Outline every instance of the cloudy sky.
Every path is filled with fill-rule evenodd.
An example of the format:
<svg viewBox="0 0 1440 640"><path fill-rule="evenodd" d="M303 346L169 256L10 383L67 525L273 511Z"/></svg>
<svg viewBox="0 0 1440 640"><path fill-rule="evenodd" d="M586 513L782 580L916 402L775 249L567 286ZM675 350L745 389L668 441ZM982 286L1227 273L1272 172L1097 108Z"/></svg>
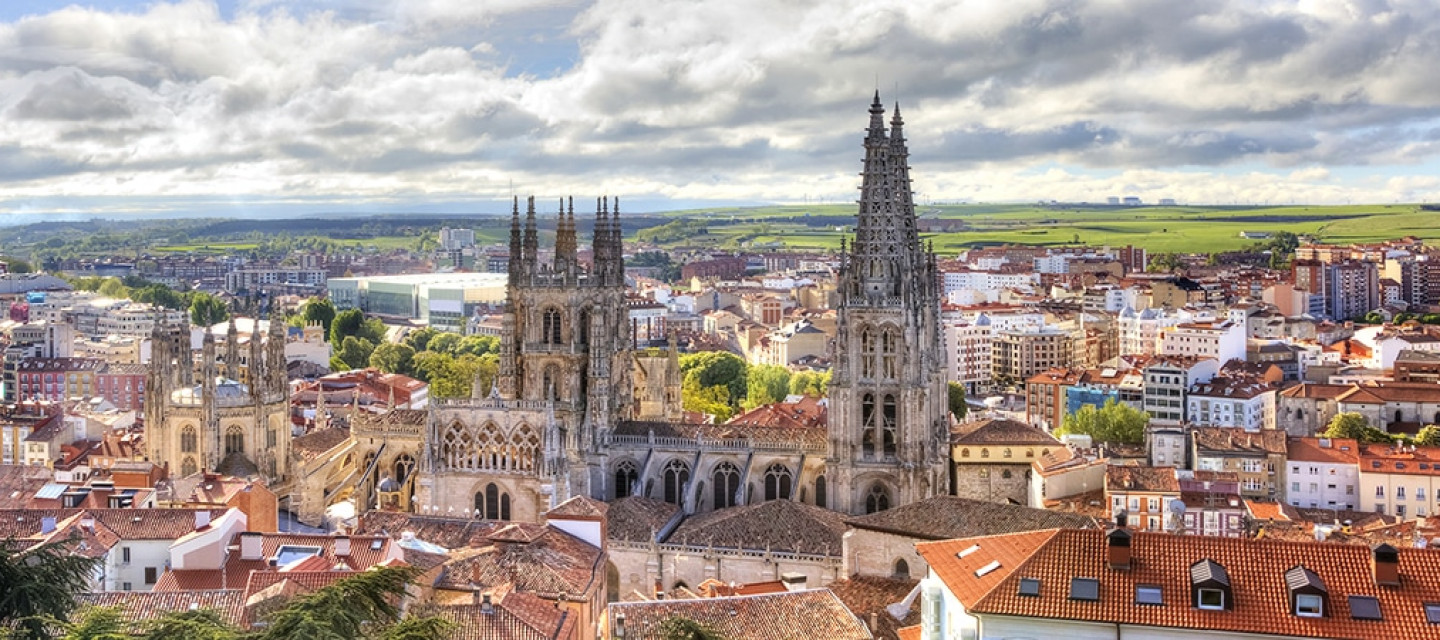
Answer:
<svg viewBox="0 0 1440 640"><path fill-rule="evenodd" d="M1196 203L1384 203L1440 200L1440 4L1430 0L1175 1L1171 0L318 0L82 0L0 1L0 211L8 213L493 210L512 193L545 196L619 194L642 210L708 203L853 200L866 107L874 90L902 105L919 198L932 201L1100 200L1113 194Z"/></svg>

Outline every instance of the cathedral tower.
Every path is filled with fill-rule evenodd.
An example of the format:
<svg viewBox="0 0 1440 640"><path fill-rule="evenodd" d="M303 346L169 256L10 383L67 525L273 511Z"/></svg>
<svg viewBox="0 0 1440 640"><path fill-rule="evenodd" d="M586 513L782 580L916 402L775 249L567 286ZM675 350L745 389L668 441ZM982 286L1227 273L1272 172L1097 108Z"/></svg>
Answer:
<svg viewBox="0 0 1440 640"><path fill-rule="evenodd" d="M938 317L940 300L935 257L920 241L910 182L907 151L898 104L887 132L878 92L870 108L855 236L847 248L843 245L837 287L840 298L829 399L829 425L834 474L835 508L857 514L868 513L942 494L948 488L948 400Z"/></svg>

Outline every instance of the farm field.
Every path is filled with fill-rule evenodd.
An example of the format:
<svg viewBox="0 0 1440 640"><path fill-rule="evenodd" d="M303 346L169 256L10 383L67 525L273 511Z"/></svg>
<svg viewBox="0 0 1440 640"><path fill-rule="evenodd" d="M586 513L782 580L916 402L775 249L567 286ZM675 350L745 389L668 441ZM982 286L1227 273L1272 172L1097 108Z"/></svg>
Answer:
<svg viewBox="0 0 1440 640"><path fill-rule="evenodd" d="M1057 246L1073 244L1096 245L1137 245L1153 252L1208 252L1238 250L1252 245L1259 240L1241 237L1241 232L1290 232L1332 243L1368 242L1407 235L1440 240L1440 211L1424 211L1415 205L1284 206L1280 207L1162 207L995 205L916 206L927 237L941 253L994 244ZM835 249L853 222L854 205L819 205L806 207L785 206L666 212L664 216L688 220L703 219L710 223L705 236L667 243L673 245L701 243L730 248L788 247L798 249Z"/></svg>

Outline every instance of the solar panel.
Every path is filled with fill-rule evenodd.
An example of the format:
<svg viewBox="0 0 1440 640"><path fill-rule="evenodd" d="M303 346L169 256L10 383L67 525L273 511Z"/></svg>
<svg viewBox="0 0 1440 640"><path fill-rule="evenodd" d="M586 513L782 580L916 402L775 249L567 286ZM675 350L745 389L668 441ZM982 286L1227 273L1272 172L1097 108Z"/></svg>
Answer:
<svg viewBox="0 0 1440 640"><path fill-rule="evenodd" d="M1135 602L1138 604L1157 605L1163 605L1162 588L1157 585L1137 585L1136 588Z"/></svg>
<svg viewBox="0 0 1440 640"><path fill-rule="evenodd" d="M55 483L48 483L35 493L34 497L40 499L58 499L69 488L67 485Z"/></svg>
<svg viewBox="0 0 1440 640"><path fill-rule="evenodd" d="M1352 619L1363 620L1374 620L1378 621L1383 619L1381 614L1380 605L1377 599L1371 596L1362 596L1350 595L1348 599Z"/></svg>
<svg viewBox="0 0 1440 640"><path fill-rule="evenodd" d="M1018 594L1022 596L1037 597L1040 595L1040 588L1041 584L1038 579L1030 578L1021 578L1019 583Z"/></svg>
<svg viewBox="0 0 1440 640"><path fill-rule="evenodd" d="M1070 593L1069 598L1074 600L1099 601L1099 585L1098 580L1091 578L1083 578L1077 577L1071 580Z"/></svg>

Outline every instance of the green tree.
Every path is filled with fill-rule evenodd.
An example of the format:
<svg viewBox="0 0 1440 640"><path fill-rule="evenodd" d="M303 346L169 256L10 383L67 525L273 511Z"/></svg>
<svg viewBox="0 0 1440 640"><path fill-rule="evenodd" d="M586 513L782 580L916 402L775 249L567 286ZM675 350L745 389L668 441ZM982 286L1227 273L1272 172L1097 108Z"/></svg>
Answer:
<svg viewBox="0 0 1440 640"><path fill-rule="evenodd" d="M254 636L254 640L440 640L452 630L451 624L433 619L415 618L402 624L399 603L408 585L420 572L414 566L376 567L345 578L313 592L296 596L268 618L266 626Z"/></svg>
<svg viewBox="0 0 1440 640"><path fill-rule="evenodd" d="M813 397L825 397L830 379L830 372L801 371L792 375L790 382L790 394L805 395Z"/></svg>
<svg viewBox="0 0 1440 640"><path fill-rule="evenodd" d="M12 629L11 634L17 640L38 640L51 637L47 630L48 621L66 622L76 605L75 595L88 590L89 579L99 564L99 559L71 554L71 540L53 542L26 549L24 544L11 540L0 541L0 629Z"/></svg>
<svg viewBox="0 0 1440 640"><path fill-rule="evenodd" d="M346 369L357 369L366 367L369 363L372 354L376 347L373 343L366 339L353 336L347 336L343 340L339 349L335 356L346 365Z"/></svg>
<svg viewBox="0 0 1440 640"><path fill-rule="evenodd" d="M495 336L472 335L461 338L454 348L456 355L470 354L478 356L499 352L499 338Z"/></svg>
<svg viewBox="0 0 1440 640"><path fill-rule="evenodd" d="M163 284L151 284L140 288L132 290L130 297L137 302L147 303L170 309L179 310L187 308L185 297L178 292Z"/></svg>
<svg viewBox="0 0 1440 640"><path fill-rule="evenodd" d="M119 278L110 277L112 278L106 278L97 291L100 295L112 298L129 298L130 291Z"/></svg>
<svg viewBox="0 0 1440 640"><path fill-rule="evenodd" d="M655 635L662 640L727 640L726 636L707 624L681 615L674 615L661 622L655 629Z"/></svg>
<svg viewBox="0 0 1440 640"><path fill-rule="evenodd" d="M214 609L197 609L191 610L170 611L145 625L144 640L235 640L240 637L238 631L226 623Z"/></svg>
<svg viewBox="0 0 1440 640"><path fill-rule="evenodd" d="M34 272L34 267L28 262L19 258L9 257L0 258L0 259L6 266L9 273L19 274L30 273Z"/></svg>
<svg viewBox="0 0 1440 640"><path fill-rule="evenodd" d="M1149 414L1110 398L1101 409L1088 404L1081 407L1079 411L1065 416L1063 426L1055 432L1058 436L1071 434L1088 435L1097 442L1112 442L1137 444L1144 441L1145 428L1149 421Z"/></svg>
<svg viewBox="0 0 1440 640"><path fill-rule="evenodd" d="M726 387L729 398L734 399L745 397L747 390L747 363L737 355L731 353L718 351L711 351L684 355L680 357L679 363L682 374L686 378L695 377L697 389L715 386L722 386Z"/></svg>
<svg viewBox="0 0 1440 640"><path fill-rule="evenodd" d="M440 334L438 330L431 327L424 327L410 331L403 340L418 353L428 350L428 344L431 339Z"/></svg>
<svg viewBox="0 0 1440 640"><path fill-rule="evenodd" d="M446 332L442 332L429 340L427 347L428 351L450 355L456 355L456 348L461 338L458 334Z"/></svg>
<svg viewBox="0 0 1440 640"><path fill-rule="evenodd" d="M368 361L369 365L387 373L396 373L409 376L412 370L412 361L415 354L414 349L405 344L383 343L373 348Z"/></svg>
<svg viewBox="0 0 1440 640"><path fill-rule="evenodd" d="M1420 319L1421 323L1429 325L1440 324L1440 314L1431 313L1422 315Z"/></svg>
<svg viewBox="0 0 1440 640"><path fill-rule="evenodd" d="M950 413L954 416L956 420L963 420L968 412L968 406L964 386L959 383L953 381L948 383L948 404Z"/></svg>
<svg viewBox="0 0 1440 640"><path fill-rule="evenodd" d="M729 394L729 387L722 385L717 385L706 387L700 387L696 376L687 376L682 383L682 407L686 410L715 416L715 421L719 424L730 419L734 414L735 410Z"/></svg>
<svg viewBox="0 0 1440 640"><path fill-rule="evenodd" d="M789 394L791 374L787 368L777 365L757 365L749 368L747 374L747 395L743 405L747 410L782 400Z"/></svg>
<svg viewBox="0 0 1440 640"><path fill-rule="evenodd" d="M1421 428L1414 438L1414 444L1421 446L1440 446L1440 426L1432 424Z"/></svg>
<svg viewBox="0 0 1440 640"><path fill-rule="evenodd" d="M197 292L192 296L189 311L192 323L199 326L206 327L226 321L229 317L229 312L225 303L220 299L206 292Z"/></svg>
<svg viewBox="0 0 1440 640"><path fill-rule="evenodd" d="M346 337L356 336L359 332L364 321L364 313L358 309L348 309L339 312L333 317L328 336L332 345L339 346Z"/></svg>
<svg viewBox="0 0 1440 640"><path fill-rule="evenodd" d="M1395 440L1391 435L1382 430L1370 425L1362 414L1351 412L1337 414L1330 422L1322 435L1329 438L1344 438L1353 439L1363 443L1390 443Z"/></svg>
<svg viewBox="0 0 1440 640"><path fill-rule="evenodd" d="M123 616L123 608L116 606L105 607L84 607L77 612L73 622L56 622L55 625L64 631L56 640L131 640L131 636L126 629L127 624Z"/></svg>
<svg viewBox="0 0 1440 640"><path fill-rule="evenodd" d="M311 297L303 306L301 310L301 318L304 325L309 325L317 322L321 323L327 336L329 335L331 325L337 314L337 310L333 302L329 298Z"/></svg>

